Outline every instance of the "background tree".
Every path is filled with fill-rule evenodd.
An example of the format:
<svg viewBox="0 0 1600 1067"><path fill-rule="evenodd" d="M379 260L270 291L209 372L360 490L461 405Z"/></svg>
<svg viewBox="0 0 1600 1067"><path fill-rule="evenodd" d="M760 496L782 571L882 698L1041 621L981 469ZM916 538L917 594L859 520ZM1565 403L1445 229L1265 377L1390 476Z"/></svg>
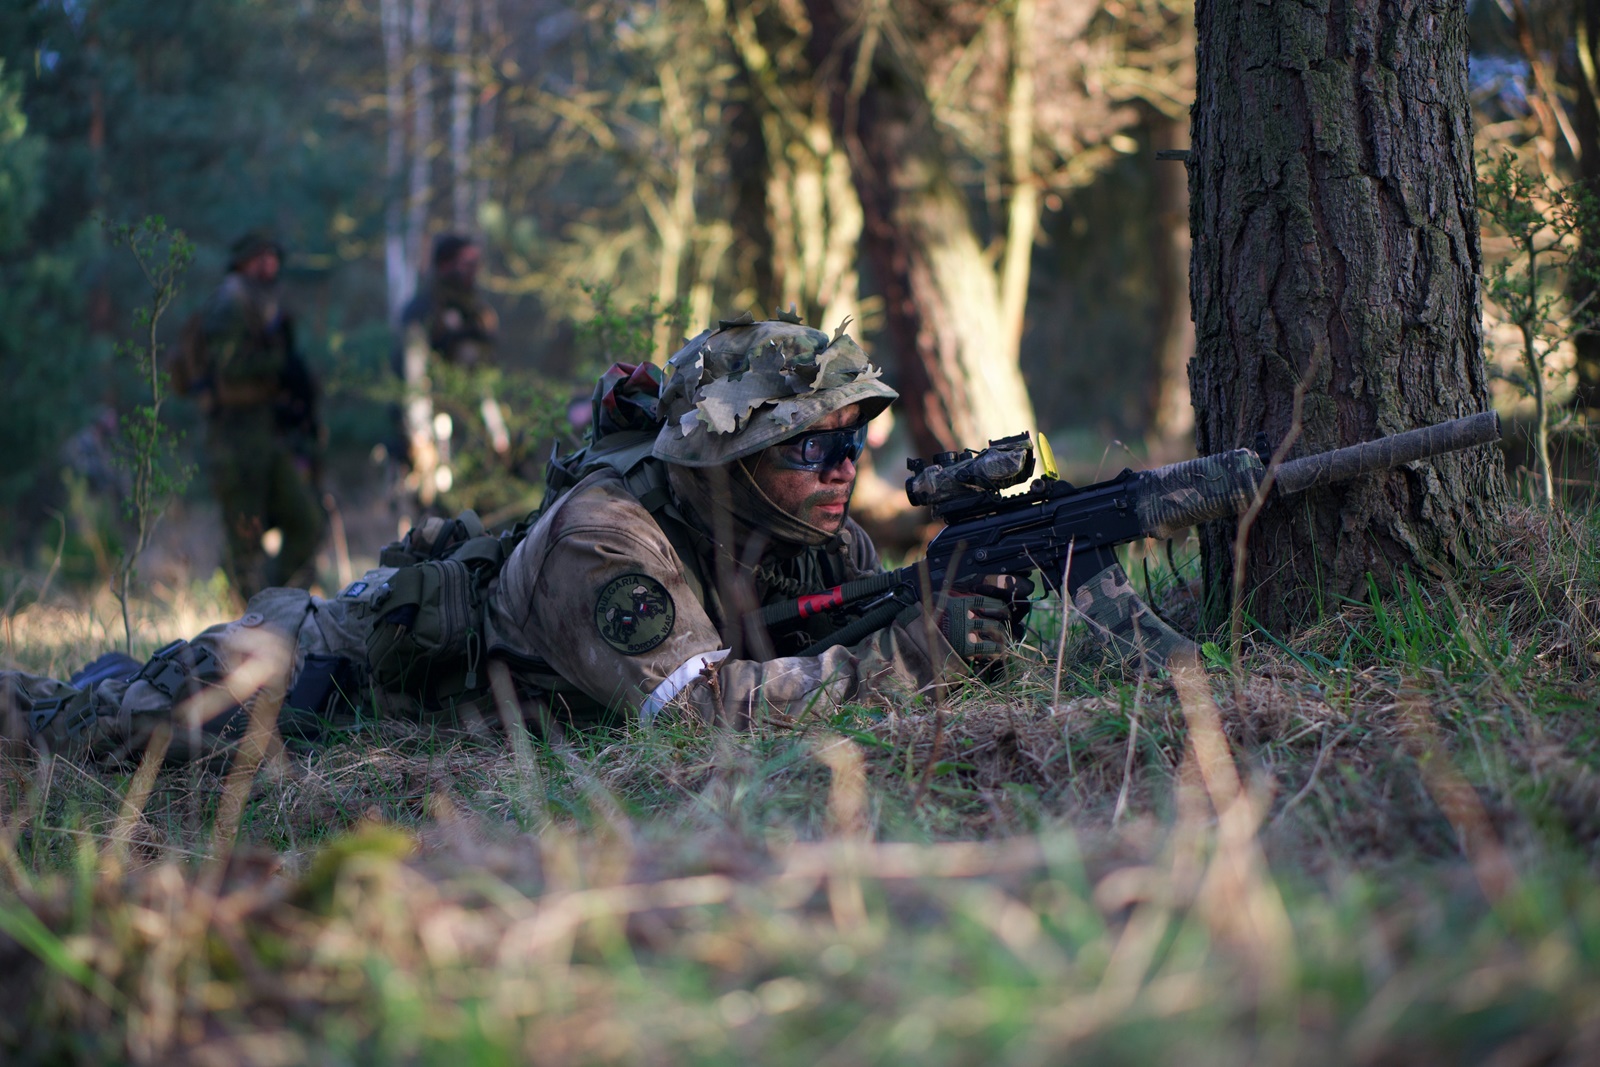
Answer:
<svg viewBox="0 0 1600 1067"><path fill-rule="evenodd" d="M737 139L729 146L739 155L740 205L735 217L740 236L755 255L746 266L758 301L776 309L796 308L804 320L830 330L849 316L862 323L864 309L858 255L864 221L848 155L834 129L827 83L818 78L806 48L812 28L803 8L764 0L706 0L709 25L726 36L742 70L746 90L734 118ZM866 305L876 322L882 301Z"/></svg>
<svg viewBox="0 0 1600 1067"><path fill-rule="evenodd" d="M787 18L787 32L802 39L804 62L789 59L788 70L810 68L811 100L822 94L832 124L828 143L844 147L862 211L863 243L875 296L881 297L886 338L894 352L915 448L922 451L978 441L1032 425L1032 405L1018 367L1043 204L1061 207L1061 194L1088 184L1117 156L1107 142L1138 119L1129 101L1171 91L1168 73L1174 53L1157 60L1149 49L1122 47L1138 35L1119 33L1126 21L1165 27L1163 12L1181 5L1145 3L1109 7L1077 0L1020 0L996 5L955 2L888 5L816 0ZM761 55L793 57L793 50L763 42Z"/></svg>
<svg viewBox="0 0 1600 1067"><path fill-rule="evenodd" d="M1563 68L1567 80L1576 87L1573 124L1578 155L1578 177L1592 191L1600 192L1600 0L1576 0L1570 56L1563 51ZM1600 331L1589 329L1574 336L1576 355L1576 401L1579 406L1590 409L1600 407ZM1582 304L1596 292L1595 282L1580 275L1574 278L1569 293L1573 304ZM1600 258L1600 235L1587 228L1581 235L1585 255Z"/></svg>
<svg viewBox="0 0 1600 1067"><path fill-rule="evenodd" d="M1596 48L1600 33L1600 4L1590 0L1500 0L1473 6L1470 18L1475 61L1474 83L1479 149L1498 161L1508 149L1516 152L1534 181L1557 190L1574 181L1594 187L1600 182L1600 116L1596 110ZM1600 335L1585 329L1576 331L1558 354L1556 401L1562 408L1590 409L1600 406ZM1570 276L1565 300L1552 309L1559 314L1564 306L1583 306L1594 286L1582 271ZM1491 332L1500 324L1513 327L1499 307L1487 308ZM1580 236L1587 256L1600 246L1600 235L1584 231ZM1491 263L1499 249L1488 247Z"/></svg>
<svg viewBox="0 0 1600 1067"><path fill-rule="evenodd" d="M1464 6L1443 0L1374 8L1338 0L1306 5L1261 5L1245 0L1203 0L1197 5L1198 73L1190 165L1193 301L1198 336L1191 383L1201 453L1254 445L1258 432L1275 444L1294 435L1294 453L1321 451L1488 408L1478 283L1481 260L1475 203ZM1361 596L1367 576L1460 560L1496 516L1502 497L1499 456L1481 449L1264 509L1252 532L1244 584L1254 616L1270 628L1289 626L1344 596ZM1233 578L1233 525L1220 523L1201 533L1205 585L1213 607L1225 603Z"/></svg>

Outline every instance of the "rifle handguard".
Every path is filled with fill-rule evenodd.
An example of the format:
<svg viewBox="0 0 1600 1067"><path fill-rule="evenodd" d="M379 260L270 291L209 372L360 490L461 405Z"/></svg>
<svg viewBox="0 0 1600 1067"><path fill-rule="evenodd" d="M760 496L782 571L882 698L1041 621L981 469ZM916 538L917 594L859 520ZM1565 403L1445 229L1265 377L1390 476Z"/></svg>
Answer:
<svg viewBox="0 0 1600 1067"><path fill-rule="evenodd" d="M1147 471L1139 475L1141 484L1135 496L1138 520L1147 535L1159 539L1176 538L1191 526L1240 513L1250 507L1265 472L1259 457L1249 449L1239 449L1217 455L1203 457Z"/></svg>

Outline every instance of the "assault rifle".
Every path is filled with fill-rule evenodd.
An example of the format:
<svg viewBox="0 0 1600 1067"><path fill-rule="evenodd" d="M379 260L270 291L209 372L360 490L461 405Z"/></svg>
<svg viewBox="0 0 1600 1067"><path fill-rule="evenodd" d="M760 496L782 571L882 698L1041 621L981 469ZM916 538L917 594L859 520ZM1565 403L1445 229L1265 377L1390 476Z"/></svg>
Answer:
<svg viewBox="0 0 1600 1067"><path fill-rule="evenodd" d="M1138 472L1126 469L1110 480L1080 488L1057 478L1047 440L1040 436L1037 451L1025 433L993 441L984 450L942 453L929 461L909 460L908 497L913 505L929 507L947 526L931 541L924 560L901 569L848 582L825 592L771 604L750 616L769 628L850 607L856 618L800 654L813 656L832 646L853 644L884 626L927 593L966 589L987 575L1039 573L1047 587L1057 591L1064 580L1068 597L1127 652L1142 651L1138 629L1161 630L1182 642L1137 597L1113 554L1116 546L1145 538L1170 539L1192 526L1244 512L1251 506L1266 478L1268 455L1245 448ZM1279 464L1268 500L1500 439L1498 415L1490 411ZM1037 465L1041 474L1024 493L1002 495L1032 476Z"/></svg>

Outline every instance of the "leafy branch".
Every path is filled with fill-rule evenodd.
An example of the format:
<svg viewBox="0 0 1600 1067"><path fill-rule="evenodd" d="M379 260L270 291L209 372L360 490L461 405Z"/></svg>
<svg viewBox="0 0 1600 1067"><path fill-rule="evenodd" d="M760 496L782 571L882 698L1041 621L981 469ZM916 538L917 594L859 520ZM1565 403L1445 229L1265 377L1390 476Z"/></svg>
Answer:
<svg viewBox="0 0 1600 1067"><path fill-rule="evenodd" d="M174 454L180 436L161 420L165 393L158 325L181 289L181 279L193 258L194 246L181 230L169 229L161 216L149 216L137 224L101 222L113 246L127 248L138 265L149 289L149 300L135 309L132 317L137 339L116 344L117 357L134 361L148 390L147 398L123 415L121 422L123 439L118 461L131 475L131 490L124 507L135 533L131 547L124 552L112 580L112 590L119 602L124 625L125 647L131 652L131 623L129 613L129 591L138 561L171 497L183 491L193 474L193 466L176 461Z"/></svg>
<svg viewBox="0 0 1600 1067"><path fill-rule="evenodd" d="M1479 208L1487 225L1510 240L1516 252L1489 266L1485 278L1486 296L1520 332L1523 372L1499 375L1533 399L1535 408L1535 456L1541 496L1547 507L1553 505L1554 493L1549 448L1551 426L1548 377L1550 356L1575 336L1600 324L1600 309L1593 301L1594 283L1600 283L1600 266L1580 240L1585 232L1600 232L1600 203L1591 190L1580 184L1559 185L1546 178L1528 173L1509 150L1494 160L1484 159L1478 181ZM1563 298L1564 284L1575 279L1591 282L1591 295L1569 307Z"/></svg>

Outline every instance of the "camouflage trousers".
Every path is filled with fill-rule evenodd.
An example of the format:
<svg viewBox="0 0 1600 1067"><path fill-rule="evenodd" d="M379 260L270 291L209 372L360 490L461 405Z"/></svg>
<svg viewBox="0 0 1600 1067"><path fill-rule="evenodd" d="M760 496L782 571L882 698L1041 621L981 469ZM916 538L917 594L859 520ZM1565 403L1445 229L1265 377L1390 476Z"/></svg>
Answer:
<svg viewBox="0 0 1600 1067"><path fill-rule="evenodd" d="M1124 570L1108 549L1083 554L1083 571L1088 572L1087 578L1069 577L1073 605L1092 633L1113 656L1147 670L1162 669L1176 656L1193 654L1198 650L1192 641L1176 631L1154 613L1138 594Z"/></svg>
<svg viewBox="0 0 1600 1067"><path fill-rule="evenodd" d="M309 461L275 425L270 408L230 408L215 413L207 434L207 465L213 492L222 514L225 537L225 569L236 592L247 599L269 587L303 583L324 531L326 520ZM283 537L276 556L268 556L262 542L264 532L276 528Z"/></svg>
<svg viewBox="0 0 1600 1067"><path fill-rule="evenodd" d="M135 676L81 686L18 671L0 671L0 731L7 740L24 742L39 750L100 763L119 763L138 756L158 732L171 731L168 759L189 761L226 751L245 732L253 706L298 692L315 671L328 673L342 691L345 712L418 715L415 702L369 690L365 683L366 638L372 622L339 599L327 600L293 588L272 588L253 597L241 618L209 628L190 641L175 641L154 655Z"/></svg>

